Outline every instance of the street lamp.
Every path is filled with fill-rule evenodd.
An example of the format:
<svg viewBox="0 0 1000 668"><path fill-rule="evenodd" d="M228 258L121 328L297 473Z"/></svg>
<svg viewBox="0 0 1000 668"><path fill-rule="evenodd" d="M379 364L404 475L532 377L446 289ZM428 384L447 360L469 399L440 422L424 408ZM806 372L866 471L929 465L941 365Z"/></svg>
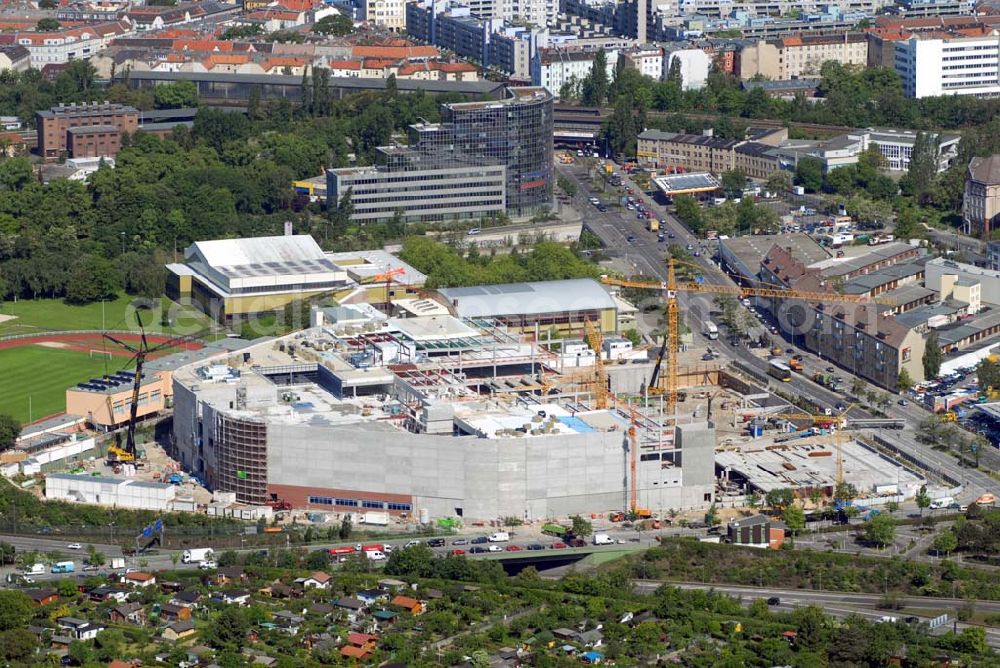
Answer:
<svg viewBox="0 0 1000 668"><path fill-rule="evenodd" d="M123 230L120 234L122 242L122 255L126 254L125 253L125 240L126 234Z"/></svg>

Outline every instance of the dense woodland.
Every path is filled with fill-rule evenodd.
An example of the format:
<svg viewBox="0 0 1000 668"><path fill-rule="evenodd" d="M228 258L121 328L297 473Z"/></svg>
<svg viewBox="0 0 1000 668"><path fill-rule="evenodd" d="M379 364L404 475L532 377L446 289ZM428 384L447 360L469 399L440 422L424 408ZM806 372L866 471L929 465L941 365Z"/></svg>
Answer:
<svg viewBox="0 0 1000 668"><path fill-rule="evenodd" d="M393 87L384 94L363 94L333 102L328 86L328 71L312 76L305 105L295 109L286 101L252 101L249 117L211 109L200 109L192 129L177 128L169 138L162 140L140 132L128 139L113 168L101 168L86 184L59 179L43 185L35 176L29 158L0 158L0 299L55 297L82 304L128 289L132 294L155 295L162 293L162 266L194 240L280 233L285 220L293 221L297 233L313 233L327 248L369 248L399 234L399 227L388 224L353 228L347 212L335 207L327 216L322 206L295 195L292 180L319 175L323 167L346 165L352 153L362 165L373 161L375 147L389 142L391 134L420 119L439 120L441 102L458 99L419 94L398 97ZM37 85L29 72L10 86L0 86L0 114L13 109L25 114L61 101L104 98L93 90L92 78L61 75L56 84ZM186 97L184 90L169 89L158 97ZM191 100L171 99L171 104L187 104Z"/></svg>

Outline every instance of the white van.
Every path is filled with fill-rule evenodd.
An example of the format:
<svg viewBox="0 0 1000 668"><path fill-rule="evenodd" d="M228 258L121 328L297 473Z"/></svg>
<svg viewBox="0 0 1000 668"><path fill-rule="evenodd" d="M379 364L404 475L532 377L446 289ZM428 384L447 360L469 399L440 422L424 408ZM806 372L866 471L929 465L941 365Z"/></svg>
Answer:
<svg viewBox="0 0 1000 668"><path fill-rule="evenodd" d="M379 561L384 560L387 558L385 553L380 550L367 550L363 552L369 560L375 561Z"/></svg>
<svg viewBox="0 0 1000 668"><path fill-rule="evenodd" d="M929 506L930 509L940 509L947 508L955 500L951 497L945 497L932 500Z"/></svg>
<svg viewBox="0 0 1000 668"><path fill-rule="evenodd" d="M496 532L489 535L487 540L490 542L506 542L510 540L510 536L508 532Z"/></svg>
<svg viewBox="0 0 1000 668"><path fill-rule="evenodd" d="M593 545L611 545L615 542L608 534L604 533L597 533L593 535Z"/></svg>
<svg viewBox="0 0 1000 668"><path fill-rule="evenodd" d="M46 570L45 564L41 563L36 563L28 567L23 571L29 575L36 575L45 574Z"/></svg>

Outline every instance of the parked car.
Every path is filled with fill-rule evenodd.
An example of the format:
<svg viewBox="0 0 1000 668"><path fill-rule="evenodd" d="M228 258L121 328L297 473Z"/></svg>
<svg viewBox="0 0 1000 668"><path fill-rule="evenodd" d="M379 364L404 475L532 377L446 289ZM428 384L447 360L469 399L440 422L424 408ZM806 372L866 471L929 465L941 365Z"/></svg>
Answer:
<svg viewBox="0 0 1000 668"><path fill-rule="evenodd" d="M527 546L527 550L535 551L544 549L544 546L539 544L531 544Z"/></svg>
<svg viewBox="0 0 1000 668"><path fill-rule="evenodd" d="M217 568L217 562L210 560L206 560L199 563L198 567L202 570L212 570Z"/></svg>
<svg viewBox="0 0 1000 668"><path fill-rule="evenodd" d="M480 536L472 539L471 542L473 544L483 544L488 542L488 538L484 536Z"/></svg>
<svg viewBox="0 0 1000 668"><path fill-rule="evenodd" d="M495 544L491 544L487 548L489 552L502 552L503 548L500 546Z"/></svg>
<svg viewBox="0 0 1000 668"><path fill-rule="evenodd" d="M906 406L910 403L904 397L904 399L899 399L898 404L901 406Z"/></svg>
<svg viewBox="0 0 1000 668"><path fill-rule="evenodd" d="M442 538L432 538L427 541L427 545L432 548L445 546L446 541Z"/></svg>
<svg viewBox="0 0 1000 668"><path fill-rule="evenodd" d="M67 549L78 550L82 549L82 545L79 543L71 543L67 545Z"/></svg>
<svg viewBox="0 0 1000 668"><path fill-rule="evenodd" d="M454 549L450 551L450 554L454 556L461 556L465 554L465 550L461 549Z"/></svg>
<svg viewBox="0 0 1000 668"><path fill-rule="evenodd" d="M775 606L780 605L780 601L781 602L779 597L771 597L767 599L767 604L770 606Z"/></svg>
<svg viewBox="0 0 1000 668"><path fill-rule="evenodd" d="M470 548L469 553L474 554L479 554L488 552L488 550L481 546L474 546Z"/></svg>
<svg viewBox="0 0 1000 668"><path fill-rule="evenodd" d="M564 543L560 542L556 542L551 545L552 550L553 549L566 549L568 546Z"/></svg>
<svg viewBox="0 0 1000 668"><path fill-rule="evenodd" d="M523 551L524 548L521 547L516 545L510 545L506 547L506 551L510 552Z"/></svg>
<svg viewBox="0 0 1000 668"><path fill-rule="evenodd" d="M469 544L469 539L460 538L452 541L452 545L465 545ZM476 542L475 538L472 542Z"/></svg>

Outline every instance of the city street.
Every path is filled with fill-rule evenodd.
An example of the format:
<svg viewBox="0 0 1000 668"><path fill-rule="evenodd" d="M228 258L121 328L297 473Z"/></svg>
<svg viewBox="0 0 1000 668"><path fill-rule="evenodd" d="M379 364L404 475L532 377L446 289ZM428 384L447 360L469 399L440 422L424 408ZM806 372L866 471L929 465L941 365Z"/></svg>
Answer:
<svg viewBox="0 0 1000 668"><path fill-rule="evenodd" d="M586 166L577 163L572 165L557 164L557 170L578 185L578 192L574 198L575 204L583 214L585 227L600 238L611 257L623 257L640 273L662 280L666 279L666 243L658 243L654 234L646 230L644 220L640 220L630 211L619 211L609 205L607 212L601 212L586 200L595 195L607 203L620 197L617 190L607 185L608 193L593 189L588 179ZM987 491L997 491L999 485L985 473L961 466L957 460L916 441L915 436L920 424L930 413L911 402L906 406L899 406L893 394L893 403L886 411L889 417L907 421L905 430L887 430L883 433L920 457L931 474L945 473L967 486L961 498L968 501ZM711 258L714 253L711 243L697 238L650 195L641 190L616 164L614 168L622 177L624 186L632 187L644 199L656 218L665 221L664 231L675 236L666 241L706 251L692 259L702 270L708 284L736 285L734 281L717 266ZM846 398L806 378L812 371L826 368L830 364L784 340L776 343L804 356L808 373L794 375L791 381L782 385L781 389L790 394L803 397L821 408L835 410L838 403L850 404ZM709 317L712 295L681 292L678 296L680 311L694 334L697 345L708 344L706 340L700 338L700 323ZM738 360L761 374L767 374L768 362L745 346L730 346L728 337L722 336L711 344L713 349L732 360ZM847 417L858 418L871 417L865 410L852 406ZM836 367L837 374L844 376L850 388L851 375L845 370Z"/></svg>

